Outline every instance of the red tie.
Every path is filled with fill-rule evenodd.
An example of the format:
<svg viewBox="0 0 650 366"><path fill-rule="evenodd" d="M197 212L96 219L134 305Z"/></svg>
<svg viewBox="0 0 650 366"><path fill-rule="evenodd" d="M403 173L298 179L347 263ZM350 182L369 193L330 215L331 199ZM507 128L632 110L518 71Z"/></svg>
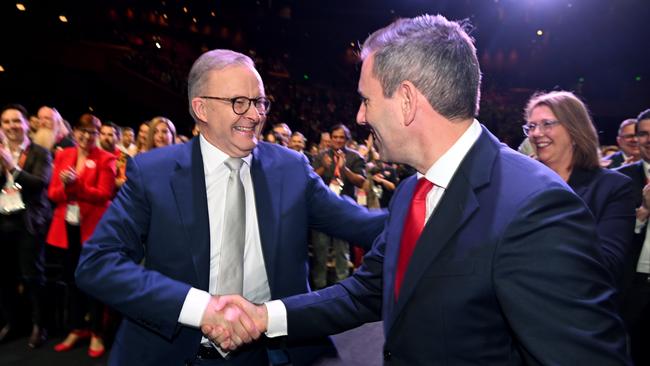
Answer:
<svg viewBox="0 0 650 366"><path fill-rule="evenodd" d="M402 283L408 264L424 226L426 213L426 198L428 193L435 184L424 178L418 180L408 213L405 222L403 230L395 280L395 298L398 297Z"/></svg>

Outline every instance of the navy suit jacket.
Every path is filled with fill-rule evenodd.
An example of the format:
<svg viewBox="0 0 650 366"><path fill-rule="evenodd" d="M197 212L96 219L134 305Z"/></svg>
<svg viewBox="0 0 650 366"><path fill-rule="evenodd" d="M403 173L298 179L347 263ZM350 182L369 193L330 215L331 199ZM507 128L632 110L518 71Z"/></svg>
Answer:
<svg viewBox="0 0 650 366"><path fill-rule="evenodd" d="M600 168L590 170L582 169L574 169L568 181L569 186L583 199L596 219L596 225L606 267L614 278L617 290L623 289L625 283L631 279L631 272L632 258L636 250L634 238L635 209L636 205L632 181L629 177L611 170Z"/></svg>
<svg viewBox="0 0 650 366"><path fill-rule="evenodd" d="M624 326L615 311L614 293L611 276L603 266L593 219L586 206L557 175L541 164L500 144L484 127L482 133L459 167L419 239L404 278L399 297L394 296L395 271L403 225L416 182L416 178L409 178L400 185L391 201L389 221L359 270L351 277L329 288L308 294L282 299L287 308L289 338L309 337L338 332L383 317L385 330L384 361L390 365L623 365L631 363L626 355Z"/></svg>
<svg viewBox="0 0 650 366"><path fill-rule="evenodd" d="M210 249L209 224L204 171L199 139L195 138L189 143L158 149L136 156L127 166L127 181L98 225L91 239L84 245L76 274L77 285L91 295L120 311L126 316L118 332L109 361L110 365L180 365L194 357L200 345L201 331L180 325L177 321L187 293L191 287L208 291ZM253 153L251 169L262 249L272 297L278 298L308 291L308 227L354 242L369 244L381 231L387 215L382 211L370 212L332 193L314 172L303 155L277 145L260 143ZM315 342L287 348L293 364L305 364L325 351L334 351L328 339L323 338Z"/></svg>

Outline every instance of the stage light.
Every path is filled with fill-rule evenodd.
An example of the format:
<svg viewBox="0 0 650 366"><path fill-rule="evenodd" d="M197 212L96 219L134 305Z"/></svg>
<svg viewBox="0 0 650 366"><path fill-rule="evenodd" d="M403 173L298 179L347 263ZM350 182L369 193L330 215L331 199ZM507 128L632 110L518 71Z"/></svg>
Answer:
<svg viewBox="0 0 650 366"><path fill-rule="evenodd" d="M304 74L303 77L304 80L308 80L309 78L310 77L306 74Z"/></svg>
<svg viewBox="0 0 650 366"><path fill-rule="evenodd" d="M196 23L198 22L196 17L193 17L192 20L195 24Z"/></svg>
<svg viewBox="0 0 650 366"><path fill-rule="evenodd" d="M3 66L1 64L0 66L0 72L4 72L5 70Z"/></svg>
<svg viewBox="0 0 650 366"><path fill-rule="evenodd" d="M584 77L579 77L578 80L579 83L584 83L585 79Z"/></svg>
<svg viewBox="0 0 650 366"><path fill-rule="evenodd" d="M64 15L60 15L58 19L63 23L68 23L68 20L66 16Z"/></svg>
<svg viewBox="0 0 650 366"><path fill-rule="evenodd" d="M183 9L182 7L183 12L187 14L189 11L189 9L188 8L184 6Z"/></svg>
<svg viewBox="0 0 650 366"><path fill-rule="evenodd" d="M216 12L215 11L211 11L210 15L213 17L216 17Z"/></svg>
<svg viewBox="0 0 650 366"><path fill-rule="evenodd" d="M536 35L541 37L541 35L542 37L544 33L543 30L539 29L536 31Z"/></svg>
<svg viewBox="0 0 650 366"><path fill-rule="evenodd" d="M20 3L16 3L16 8L20 11L26 11L26 8L24 4Z"/></svg>
<svg viewBox="0 0 650 366"><path fill-rule="evenodd" d="M165 13L161 16L166 20L168 19L168 15Z"/></svg>
<svg viewBox="0 0 650 366"><path fill-rule="evenodd" d="M155 42L155 44L156 48L161 49L161 44L159 42Z"/></svg>
<svg viewBox="0 0 650 366"><path fill-rule="evenodd" d="M635 77L635 81L639 82L643 79L642 78L640 75Z"/></svg>

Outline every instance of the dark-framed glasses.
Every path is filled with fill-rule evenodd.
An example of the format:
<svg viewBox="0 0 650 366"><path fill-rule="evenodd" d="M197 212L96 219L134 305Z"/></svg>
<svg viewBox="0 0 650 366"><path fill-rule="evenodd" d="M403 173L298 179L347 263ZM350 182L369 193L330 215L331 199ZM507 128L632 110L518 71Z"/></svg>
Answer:
<svg viewBox="0 0 650 366"><path fill-rule="evenodd" d="M637 138L637 135L633 133L631 133L627 134L619 135L619 137L625 140L631 140Z"/></svg>
<svg viewBox="0 0 650 366"><path fill-rule="evenodd" d="M97 129L89 128L77 128L77 131L81 134L86 134L91 136L95 136L99 135L99 131Z"/></svg>
<svg viewBox="0 0 650 366"><path fill-rule="evenodd" d="M234 113L238 115L242 115L246 113L250 108L251 104L255 106L255 108L260 115L265 115L269 112L271 103L270 100L265 97L251 98L240 96L229 98L209 96L200 96L200 98L210 99L225 102L231 103L232 107Z"/></svg>
<svg viewBox="0 0 650 366"><path fill-rule="evenodd" d="M636 139L647 139L650 135L650 133L647 131L639 131L634 135L638 138Z"/></svg>
<svg viewBox="0 0 650 366"><path fill-rule="evenodd" d="M534 129L539 129L540 133L545 133L560 122L556 120L543 120L538 123L529 123L522 125L522 129L525 136L528 136L536 130Z"/></svg>

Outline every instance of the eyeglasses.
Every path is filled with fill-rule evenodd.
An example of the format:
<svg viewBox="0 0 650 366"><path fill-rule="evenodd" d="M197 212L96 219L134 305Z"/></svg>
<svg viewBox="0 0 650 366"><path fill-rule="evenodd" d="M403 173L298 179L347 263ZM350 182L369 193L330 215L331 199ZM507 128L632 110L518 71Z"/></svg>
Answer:
<svg viewBox="0 0 650 366"><path fill-rule="evenodd" d="M647 131L639 131L634 135L639 139L647 139L650 135L650 133Z"/></svg>
<svg viewBox="0 0 650 366"><path fill-rule="evenodd" d="M637 138L637 135L633 133L629 134L619 135L620 138L627 140L631 140Z"/></svg>
<svg viewBox="0 0 650 366"><path fill-rule="evenodd" d="M200 96L200 98L203 98L227 102L231 103L232 107L234 113L238 115L244 115L250 108L253 103L257 111L261 115L266 115L270 109L271 101L265 97L251 98L240 96L235 97L231 98L228 98L209 96Z"/></svg>
<svg viewBox="0 0 650 366"><path fill-rule="evenodd" d="M534 132L535 129L539 128L540 132L543 133L547 132L560 122L556 120L543 120L539 123L529 123L522 126L522 129L525 136L530 136L530 134Z"/></svg>
<svg viewBox="0 0 650 366"><path fill-rule="evenodd" d="M95 129L86 129L80 128L76 130L81 134L87 134L91 136L95 136L99 134L99 131Z"/></svg>

